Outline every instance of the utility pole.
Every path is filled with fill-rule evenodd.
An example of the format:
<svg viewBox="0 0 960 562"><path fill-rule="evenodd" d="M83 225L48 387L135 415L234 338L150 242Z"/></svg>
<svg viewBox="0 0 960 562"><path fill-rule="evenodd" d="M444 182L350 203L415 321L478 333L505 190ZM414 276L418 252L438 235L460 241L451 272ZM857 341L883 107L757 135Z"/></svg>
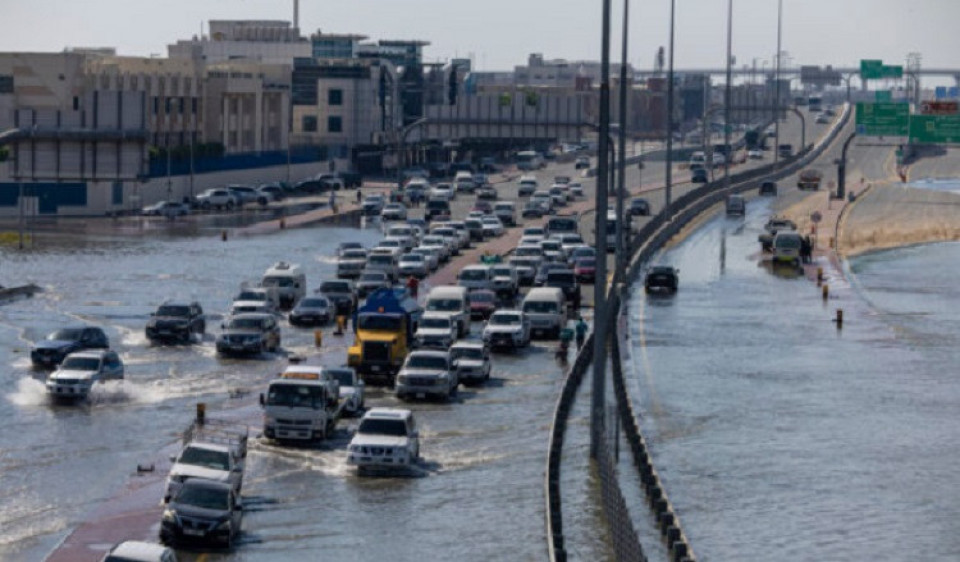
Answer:
<svg viewBox="0 0 960 562"><path fill-rule="evenodd" d="M609 119L610 115L609 100L610 91L609 60L611 0L603 0L601 46L601 82L600 86L598 166L595 216L597 253L599 257L596 264L596 278L594 332L593 376L591 406L591 458L598 459L600 452L600 444L604 436L605 376L607 339L606 270L606 246L608 186L609 144Z"/></svg>

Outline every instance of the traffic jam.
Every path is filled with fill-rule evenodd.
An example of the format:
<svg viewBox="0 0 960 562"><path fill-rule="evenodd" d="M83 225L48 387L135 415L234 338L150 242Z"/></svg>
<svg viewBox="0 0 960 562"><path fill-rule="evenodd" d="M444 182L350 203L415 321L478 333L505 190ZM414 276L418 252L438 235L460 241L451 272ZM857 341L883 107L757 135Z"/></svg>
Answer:
<svg viewBox="0 0 960 562"><path fill-rule="evenodd" d="M326 450L333 437L350 431L345 447L346 463L359 476L415 475L430 451L430 440L422 443L418 420L422 404L457 403L460 387L482 388L498 375L495 363L502 354L523 355L533 344L553 354L561 373L573 345L581 346L590 328L580 313L583 286L594 284L597 254L580 233L581 216L564 208L584 197L582 184L560 175L547 187L531 174L493 185L485 174L460 174L451 182L433 183L416 176L391 193L369 195L361 201L366 226L378 228L384 236L372 247L353 241L341 243L332 257L337 275L322 279L311 292L304 265L282 261L273 264L254 282L241 283L215 334L208 334L212 317L197 300L166 300L152 313L142 331L151 346L204 346L211 341L217 357L233 361L286 356L289 365L257 391L263 425L249 420L226 421L198 404L196 420L185 430L165 481L157 539L165 546L234 549L243 531L243 487L249 444ZM83 403L97 385L124 378L124 364L100 327L82 325L57 330L31 349L31 360L37 369L51 369L45 384L51 400L61 404ZM287 353L281 333L290 330L314 331L317 354ZM335 366L323 346L323 336L339 336L348 343L343 363ZM526 202L509 200L499 192L515 189ZM454 211L472 203L465 216L453 218ZM150 547L132 542L118 551Z"/></svg>

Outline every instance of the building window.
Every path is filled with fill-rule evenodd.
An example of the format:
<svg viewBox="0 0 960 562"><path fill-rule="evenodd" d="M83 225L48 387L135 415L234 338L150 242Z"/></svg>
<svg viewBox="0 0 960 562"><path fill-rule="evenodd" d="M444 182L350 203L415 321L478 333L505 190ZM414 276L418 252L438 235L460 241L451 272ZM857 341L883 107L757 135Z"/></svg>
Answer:
<svg viewBox="0 0 960 562"><path fill-rule="evenodd" d="M72 102L73 110L75 111L79 110L79 97L77 96L73 96Z"/></svg>
<svg viewBox="0 0 960 562"><path fill-rule="evenodd" d="M341 106L343 102L343 91L340 89L330 89L328 92L328 106Z"/></svg>
<svg viewBox="0 0 960 562"><path fill-rule="evenodd" d="M329 133L338 133L342 132L342 118L339 116L329 116L327 129Z"/></svg>
<svg viewBox="0 0 960 562"><path fill-rule="evenodd" d="M180 96L179 101L179 113L182 114L185 112L185 98Z"/></svg>
<svg viewBox="0 0 960 562"><path fill-rule="evenodd" d="M112 205L123 205L123 186L122 182L114 181L112 187Z"/></svg>
<svg viewBox="0 0 960 562"><path fill-rule="evenodd" d="M197 108L198 100L196 97L192 98L191 99L191 111L192 115L197 113Z"/></svg>
<svg viewBox="0 0 960 562"><path fill-rule="evenodd" d="M171 104L172 98L168 97L164 99L165 114L170 114L171 112Z"/></svg>
<svg viewBox="0 0 960 562"><path fill-rule="evenodd" d="M159 113L159 97L154 95L153 100L153 114L156 115Z"/></svg>
<svg viewBox="0 0 960 562"><path fill-rule="evenodd" d="M317 132L318 123L316 116L311 116L307 115L302 117L302 128L303 132Z"/></svg>

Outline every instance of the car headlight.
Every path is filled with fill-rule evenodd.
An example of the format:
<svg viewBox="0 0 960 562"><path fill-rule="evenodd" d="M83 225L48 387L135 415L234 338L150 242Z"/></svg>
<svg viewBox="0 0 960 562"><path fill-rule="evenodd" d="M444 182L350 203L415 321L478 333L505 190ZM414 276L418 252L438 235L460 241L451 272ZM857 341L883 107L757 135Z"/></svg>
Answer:
<svg viewBox="0 0 960 562"><path fill-rule="evenodd" d="M253 335L255 336L250 336L246 337L244 341L247 343L257 343L261 340L261 336L257 335Z"/></svg>
<svg viewBox="0 0 960 562"><path fill-rule="evenodd" d="M171 509L166 509L168 510L164 510L162 517L162 521L167 522L174 522L178 519L175 511Z"/></svg>
<svg viewBox="0 0 960 562"><path fill-rule="evenodd" d="M230 519L225 519L216 525L215 530L219 531L228 530L229 530L231 526L231 522Z"/></svg>

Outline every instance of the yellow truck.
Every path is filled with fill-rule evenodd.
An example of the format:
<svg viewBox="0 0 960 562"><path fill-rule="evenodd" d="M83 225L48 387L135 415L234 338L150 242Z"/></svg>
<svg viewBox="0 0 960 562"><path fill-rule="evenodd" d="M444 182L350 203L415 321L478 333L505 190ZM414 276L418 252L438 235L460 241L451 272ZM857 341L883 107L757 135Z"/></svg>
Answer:
<svg viewBox="0 0 960 562"><path fill-rule="evenodd" d="M376 382L392 386L395 378L412 346L413 334L422 311L417 302L405 289L389 289L384 288L376 291L369 296L363 306L358 309L354 317L355 341L348 351L348 365L354 368L364 381L370 383Z"/></svg>

